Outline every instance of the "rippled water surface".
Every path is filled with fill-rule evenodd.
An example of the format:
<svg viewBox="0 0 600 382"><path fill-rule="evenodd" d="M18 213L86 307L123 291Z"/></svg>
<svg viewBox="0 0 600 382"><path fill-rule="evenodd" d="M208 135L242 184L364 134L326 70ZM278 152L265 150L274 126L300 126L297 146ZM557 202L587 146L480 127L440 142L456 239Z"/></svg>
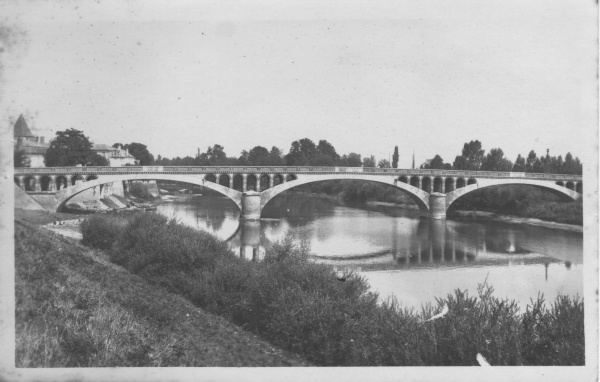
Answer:
<svg viewBox="0 0 600 382"><path fill-rule="evenodd" d="M331 264L339 270L350 269L360 272L383 298L394 295L405 306L416 307L444 296L458 288L475 294L479 283L485 280L494 287L496 297L506 297L517 300L522 308L540 293L552 301L557 294L582 295L583 235L579 233L526 225L491 222L456 221L434 221L420 218L417 211L386 206L351 208L333 200L302 195L282 194L270 202L263 212L263 219L259 222L240 223L238 207L228 199L215 197L184 198L159 204L158 211L196 228L209 231L228 241L237 254L248 259L261 259L268 244L281 239L287 232L294 232L309 240L315 261Z"/></svg>

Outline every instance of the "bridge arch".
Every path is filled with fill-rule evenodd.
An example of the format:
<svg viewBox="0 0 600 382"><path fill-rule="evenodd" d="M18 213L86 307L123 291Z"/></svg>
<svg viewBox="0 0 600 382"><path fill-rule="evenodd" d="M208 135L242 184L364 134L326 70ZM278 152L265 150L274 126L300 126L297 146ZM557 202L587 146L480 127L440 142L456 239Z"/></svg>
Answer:
<svg viewBox="0 0 600 382"><path fill-rule="evenodd" d="M84 191L109 183L136 180L161 180L174 181L192 184L202 186L218 192L232 200L238 207L241 211L241 205L242 193L236 190L206 180L203 175L158 174L134 174L101 176L97 179L86 182L80 182L73 186L62 189L56 192L55 196L57 212L60 212L72 197Z"/></svg>
<svg viewBox="0 0 600 382"><path fill-rule="evenodd" d="M282 174L275 174L273 178L273 187L278 185L284 183L284 178Z"/></svg>
<svg viewBox="0 0 600 382"><path fill-rule="evenodd" d="M239 174L237 174L233 176L233 189L238 191L241 192L242 192L243 188L243 175Z"/></svg>
<svg viewBox="0 0 600 382"><path fill-rule="evenodd" d="M270 187L270 176L266 174L262 174L259 179L259 190L256 190L262 192Z"/></svg>
<svg viewBox="0 0 600 382"><path fill-rule="evenodd" d="M39 180L40 184L40 190L43 191L51 191L52 187L52 182L53 182L50 176L41 176Z"/></svg>
<svg viewBox="0 0 600 382"><path fill-rule="evenodd" d="M249 191L257 191L257 186L258 180L256 175L252 174L248 174L246 178L246 190Z"/></svg>
<svg viewBox="0 0 600 382"><path fill-rule="evenodd" d="M430 177L426 176L425 175L422 179L422 190L428 193L431 193L432 191L432 181Z"/></svg>
<svg viewBox="0 0 600 382"><path fill-rule="evenodd" d="M448 209L457 199L476 190L501 185L524 185L533 186L547 190L564 199L574 200L578 200L582 198L581 194L562 186L550 182L530 179L489 179L479 178L476 183L468 185L462 188L458 188L454 191L446 194L446 208Z"/></svg>
<svg viewBox="0 0 600 382"><path fill-rule="evenodd" d="M348 173L341 173L334 176L328 175L303 175L294 180L283 183L266 190L261 193L261 212L265 205L276 196L281 193L295 187L306 184L324 181L339 180L356 180L372 182L383 184L397 188L405 192L418 206L422 214L429 214L429 194L418 188L402 182L398 182L397 179L390 177L384 177L373 175L356 174Z"/></svg>
<svg viewBox="0 0 600 382"><path fill-rule="evenodd" d="M444 182L442 178L438 176L434 178L433 183L433 192L437 192L441 193L443 188Z"/></svg>
<svg viewBox="0 0 600 382"><path fill-rule="evenodd" d="M218 183L219 184L226 187L229 187L230 181L230 176L226 174L223 174L219 176Z"/></svg>

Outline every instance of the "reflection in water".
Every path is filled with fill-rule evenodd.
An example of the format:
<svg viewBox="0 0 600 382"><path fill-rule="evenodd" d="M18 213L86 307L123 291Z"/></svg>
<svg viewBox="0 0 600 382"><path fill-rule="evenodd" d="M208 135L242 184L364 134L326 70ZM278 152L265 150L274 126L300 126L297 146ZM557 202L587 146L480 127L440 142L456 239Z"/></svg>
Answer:
<svg viewBox="0 0 600 382"><path fill-rule="evenodd" d="M270 244L283 238L288 231L309 239L313 260L339 268L360 269L371 284L382 296L397 295L403 302L416 306L444 295L459 287L476 290L477 284L488 278L496 290L526 303L541 290L549 300L558 293L582 294L582 234L539 227L492 222L454 221L438 221L419 218L418 211L385 206L350 208L332 199L282 194L268 204L263 213L264 220L253 222L239 222L239 212L234 204L225 198L205 198L160 204L159 211L196 228L209 231L228 241L232 250L242 258L257 261L261 259ZM415 284L406 285L409 279Z"/></svg>

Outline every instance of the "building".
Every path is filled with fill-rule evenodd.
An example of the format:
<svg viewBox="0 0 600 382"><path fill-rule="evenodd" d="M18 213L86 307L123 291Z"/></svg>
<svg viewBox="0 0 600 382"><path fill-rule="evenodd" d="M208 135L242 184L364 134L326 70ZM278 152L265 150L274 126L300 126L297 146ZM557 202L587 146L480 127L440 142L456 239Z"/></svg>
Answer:
<svg viewBox="0 0 600 382"><path fill-rule="evenodd" d="M50 143L46 143L44 137L36 136L30 130L22 114L21 113L14 126L14 151L22 151L29 158L31 167L45 167L44 157Z"/></svg>
<svg viewBox="0 0 600 382"><path fill-rule="evenodd" d="M14 126L14 151L23 151L30 161L30 167L45 167L45 163L44 159L46 152L49 147L49 142L45 142L45 137L35 136L30 130L22 114L21 113ZM115 167L131 165L135 165L139 162L126 150L119 145L116 149L105 144L93 144L92 150L106 158L109 161L109 165Z"/></svg>
<svg viewBox="0 0 600 382"><path fill-rule="evenodd" d="M104 144L93 144L92 148L95 152L104 157L109 161L109 166L116 167L132 165L137 165L139 161L134 158L129 152L120 145L116 148L108 146Z"/></svg>

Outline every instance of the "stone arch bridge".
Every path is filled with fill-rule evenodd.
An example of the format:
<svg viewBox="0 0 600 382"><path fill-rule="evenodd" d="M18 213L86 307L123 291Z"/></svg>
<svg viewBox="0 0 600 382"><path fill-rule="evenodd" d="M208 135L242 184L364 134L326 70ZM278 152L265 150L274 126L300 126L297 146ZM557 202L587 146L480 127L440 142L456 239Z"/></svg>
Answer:
<svg viewBox="0 0 600 382"><path fill-rule="evenodd" d="M330 180L356 180L376 182L398 188L410 196L420 209L422 216L437 219L445 219L447 210L453 202L464 195L481 188L509 184L530 185L548 190L561 197L573 200L582 199L582 177L577 175L445 170L358 168L342 167L254 167L232 166L208 167L128 166L124 167L65 167L43 168L15 168L15 183L28 193L53 194L56 211L60 211L72 197L88 189L97 188L101 191L108 183L142 180L168 180L200 185L218 192L230 198L240 208L242 220L259 220L264 206L279 193L304 184Z"/></svg>

